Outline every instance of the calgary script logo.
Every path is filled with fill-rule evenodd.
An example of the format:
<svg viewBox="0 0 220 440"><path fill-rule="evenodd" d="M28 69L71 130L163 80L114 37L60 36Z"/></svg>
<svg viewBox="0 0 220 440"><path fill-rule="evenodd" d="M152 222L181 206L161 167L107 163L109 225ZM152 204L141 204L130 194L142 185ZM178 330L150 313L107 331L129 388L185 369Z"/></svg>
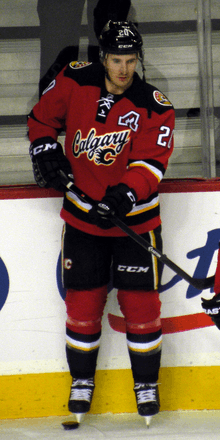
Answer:
<svg viewBox="0 0 220 440"><path fill-rule="evenodd" d="M220 229L215 229L207 233L207 240L204 246L193 250L187 253L187 258L192 260L197 257L197 265L194 272L193 277L198 278L204 278L208 276L208 272L215 252L219 246ZM162 318L162 322L163 334L166 334L198 329L214 325L209 316L202 312L200 313L166 318ZM114 315L110 313L108 315L108 320L111 327L114 331L125 333L126 331L125 321L123 317ZM177 274L172 277L170 281L165 284L160 286L159 292L161 293L167 291L173 287L178 283L182 281L182 278ZM61 279L61 257L59 257L57 268L57 282L61 297L65 299L66 293L62 286ZM189 284L186 293L186 299L190 299L201 294L202 291L197 289ZM108 291L112 291L112 286L109 284ZM211 292L213 292L213 288L210 288Z"/></svg>
<svg viewBox="0 0 220 440"><path fill-rule="evenodd" d="M111 165L115 160L118 154L120 154L125 146L129 140L129 130L118 132L108 133L104 135L96 136L96 129L91 129L86 139L82 139L82 134L80 130L78 130L74 138L72 146L73 155L77 158L82 154L86 154L88 159L93 162L97 165Z"/></svg>

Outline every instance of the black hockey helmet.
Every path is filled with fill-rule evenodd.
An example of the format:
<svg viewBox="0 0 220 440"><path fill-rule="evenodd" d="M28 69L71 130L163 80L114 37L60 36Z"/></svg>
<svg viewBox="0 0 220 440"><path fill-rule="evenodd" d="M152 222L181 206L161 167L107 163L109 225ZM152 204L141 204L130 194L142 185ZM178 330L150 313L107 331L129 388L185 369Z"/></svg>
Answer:
<svg viewBox="0 0 220 440"><path fill-rule="evenodd" d="M100 48L100 60L103 62L106 54L109 53L121 55L128 54L137 53L142 66L143 78L145 82L145 71L142 48L143 44L143 40L136 27L135 24L130 21L118 21L116 22L109 20L107 24L104 27L98 39Z"/></svg>
<svg viewBox="0 0 220 440"><path fill-rule="evenodd" d="M142 38L137 29L135 25L131 22L126 21L114 22L110 20L104 27L99 37L99 43L101 51L105 54L107 53L120 54L141 53L143 42Z"/></svg>

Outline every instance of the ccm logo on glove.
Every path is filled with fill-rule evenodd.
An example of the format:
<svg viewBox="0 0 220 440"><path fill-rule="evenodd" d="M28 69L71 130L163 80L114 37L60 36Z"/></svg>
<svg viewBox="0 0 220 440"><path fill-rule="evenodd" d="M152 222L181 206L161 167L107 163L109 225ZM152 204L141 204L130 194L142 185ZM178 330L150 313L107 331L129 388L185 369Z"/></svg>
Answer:
<svg viewBox="0 0 220 440"><path fill-rule="evenodd" d="M57 142L56 142L52 144L48 143L43 144L35 147L33 147L33 143L30 150L30 151L33 156L36 156L37 154L51 150L55 150L57 147Z"/></svg>
<svg viewBox="0 0 220 440"><path fill-rule="evenodd" d="M72 170L70 164L63 151L62 145L51 137L49 136L35 140L30 146L30 154L33 165L33 171L35 180L39 187L53 188L59 191L66 191L66 188L63 184L61 178L59 174L60 170L68 176L72 174Z"/></svg>

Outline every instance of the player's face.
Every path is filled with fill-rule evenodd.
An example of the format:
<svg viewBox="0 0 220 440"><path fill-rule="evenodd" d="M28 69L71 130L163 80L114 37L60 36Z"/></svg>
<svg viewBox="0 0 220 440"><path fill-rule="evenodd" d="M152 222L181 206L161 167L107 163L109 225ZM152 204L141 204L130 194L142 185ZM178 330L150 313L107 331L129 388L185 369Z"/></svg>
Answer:
<svg viewBox="0 0 220 440"><path fill-rule="evenodd" d="M134 73L138 62L138 57L136 53L132 54L124 55L107 54L103 64L105 68L107 73L106 80L106 87L109 92L115 94L122 94L132 84L133 78Z"/></svg>

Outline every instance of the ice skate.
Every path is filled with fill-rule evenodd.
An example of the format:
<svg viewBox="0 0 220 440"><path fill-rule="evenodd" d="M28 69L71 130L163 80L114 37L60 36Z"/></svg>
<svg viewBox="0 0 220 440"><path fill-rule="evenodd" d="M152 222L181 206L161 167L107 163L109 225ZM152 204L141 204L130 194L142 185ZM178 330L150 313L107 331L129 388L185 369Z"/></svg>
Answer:
<svg viewBox="0 0 220 440"><path fill-rule="evenodd" d="M158 384L156 383L149 384L141 383L135 383L134 391L135 391L136 398L138 411L139 415L145 418L146 424L148 428L150 425L151 420L152 416L153 416L159 412L159 406L160 408L159 399Z"/></svg>
<svg viewBox="0 0 220 440"><path fill-rule="evenodd" d="M79 423L81 422L85 414L89 411L93 394L94 388L94 381L92 377L88 379L73 379L71 389L68 406L70 412L74 413L77 421Z"/></svg>

